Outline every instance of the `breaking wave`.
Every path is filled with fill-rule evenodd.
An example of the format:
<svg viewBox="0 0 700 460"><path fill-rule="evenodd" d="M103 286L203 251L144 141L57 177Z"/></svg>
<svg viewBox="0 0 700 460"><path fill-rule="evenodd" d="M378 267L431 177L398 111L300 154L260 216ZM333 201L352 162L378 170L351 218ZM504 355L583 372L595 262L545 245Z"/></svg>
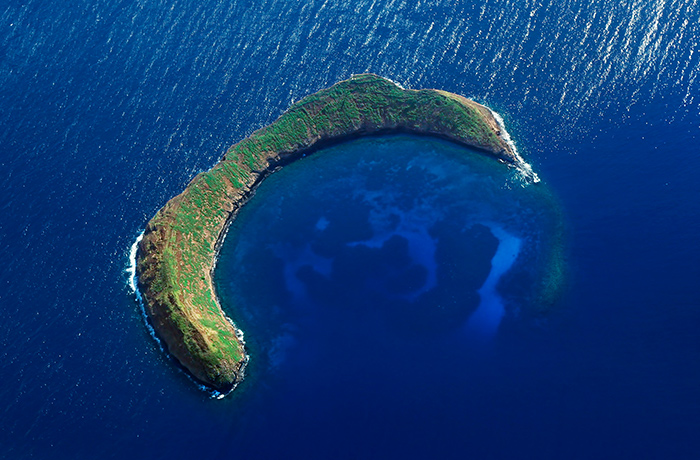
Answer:
<svg viewBox="0 0 700 460"><path fill-rule="evenodd" d="M139 300L141 300L140 294L137 288L136 271L136 258L138 249L138 245L144 236L144 232L141 232L136 239L132 245L130 249L129 260L129 265L125 270L129 275L128 280L128 284L131 289Z"/></svg>
<svg viewBox="0 0 700 460"><path fill-rule="evenodd" d="M489 108L494 118L497 122L501 131L501 136L511 149L516 159L516 167L524 180L528 183L536 183L540 182L540 178L533 170L531 165L524 160L518 152L515 144L505 127L504 119L496 112Z"/></svg>
<svg viewBox="0 0 700 460"><path fill-rule="evenodd" d="M129 275L127 283L134 295L137 301L141 315L150 335L156 342L161 352L168 354L165 345L157 335L147 316L144 300L138 288L138 281L136 273L136 263L138 246L144 235L143 231L136 239L130 248L129 257L129 264L125 271ZM192 377L186 372L183 373L201 390L208 394L214 399L222 399L229 393L222 393L207 387L203 385Z"/></svg>

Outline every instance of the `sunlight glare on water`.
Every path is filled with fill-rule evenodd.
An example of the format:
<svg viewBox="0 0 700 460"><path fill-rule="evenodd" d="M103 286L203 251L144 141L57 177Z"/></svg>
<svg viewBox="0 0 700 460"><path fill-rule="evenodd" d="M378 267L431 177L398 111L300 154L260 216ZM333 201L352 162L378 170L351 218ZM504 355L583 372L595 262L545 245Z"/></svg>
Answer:
<svg viewBox="0 0 700 460"><path fill-rule="evenodd" d="M0 365L1 385L0 458L278 458L285 455L307 458L515 458L696 458L698 450L698 297L699 167L696 151L700 121L700 6L699 0L486 0L482 2L373 0L274 0L223 2L216 0L76 0L71 2L9 1L0 4L0 207L0 250L5 268L0 273ZM315 316L299 311L306 335L292 321L273 326L274 332L246 335L252 354L267 346L278 373L298 364L289 382L257 379L263 371L252 360L249 379L229 398L214 401L197 389L151 338L124 271L134 240L148 220L199 172L209 169L232 144L275 120L295 100L361 72L374 72L410 88L438 88L473 98L501 113L522 157L561 198L570 237L571 293L556 312L527 323L508 310L508 297L518 297L517 283L504 272L506 313L481 355L460 356L468 318L445 293L438 312L412 309L396 327L417 339L394 351L386 342L367 343L367 355L395 357L369 369L356 362L350 345L335 362L301 338L322 343L324 329L312 327ZM459 301L476 309L499 242L485 224L441 233L481 242L476 253L443 253L435 242L435 258L450 259L456 276L468 268L482 277ZM304 293L321 298L324 285L316 274L333 273L327 256L304 259L318 246L298 251L297 267L279 267L273 278L281 286L305 265ZM428 261L432 252L425 235L406 227L388 243L387 253L400 256L410 249ZM430 275L425 261L383 286L401 294ZM459 326L441 355L425 355L428 332L449 330L452 320ZM377 254L359 244L342 259L347 268ZM260 263L295 254L282 244L260 254ZM322 360L335 380L307 378ZM282 305L276 293L266 289L256 292L267 305ZM433 393L420 386L430 376L446 385ZM332 215L315 230L336 235ZM371 224L355 241L372 241ZM394 295L394 308L409 301ZM254 311L239 320L255 322ZM271 306L269 321L281 314Z"/></svg>

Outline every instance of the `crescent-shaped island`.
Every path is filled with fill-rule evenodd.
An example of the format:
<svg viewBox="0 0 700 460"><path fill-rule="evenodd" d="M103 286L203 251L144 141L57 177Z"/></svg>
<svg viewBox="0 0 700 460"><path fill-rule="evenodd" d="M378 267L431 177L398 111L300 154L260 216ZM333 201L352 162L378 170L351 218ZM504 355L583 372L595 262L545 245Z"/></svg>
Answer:
<svg viewBox="0 0 700 460"><path fill-rule="evenodd" d="M263 179L279 168L327 145L366 135L401 132L439 137L474 149L503 163L519 168L530 182L538 182L536 176L509 143L493 113L486 107L456 94L437 90L407 90L386 79L370 74L361 74L311 95L294 104L272 124L256 131L229 149L219 163L207 172L198 174L181 193L166 203L148 223L137 249L136 278L148 319L170 354L199 381L208 387L222 393L230 392L242 379L248 359L242 333L224 313L215 293L213 275L219 249L229 224ZM552 281L544 281L545 289L552 289Z"/></svg>

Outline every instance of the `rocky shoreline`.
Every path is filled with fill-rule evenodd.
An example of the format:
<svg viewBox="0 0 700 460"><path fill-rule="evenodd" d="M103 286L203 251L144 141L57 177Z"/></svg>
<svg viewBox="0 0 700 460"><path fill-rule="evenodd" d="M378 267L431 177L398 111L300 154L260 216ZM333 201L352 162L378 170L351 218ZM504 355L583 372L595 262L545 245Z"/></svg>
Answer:
<svg viewBox="0 0 700 460"><path fill-rule="evenodd" d="M498 122L488 108L458 95L438 90L406 90L386 79L370 74L361 74L311 95L296 103L274 122L231 147L219 163L209 171L196 176L181 194L172 199L150 220L138 245L136 268L138 284L149 321L171 355L201 383L221 393L228 393L242 380L248 359L242 333L224 314L214 289L213 273L219 249L229 224L260 182L277 169L328 144L368 135L402 132L440 137L475 149L500 161L521 168L526 165L502 135Z"/></svg>

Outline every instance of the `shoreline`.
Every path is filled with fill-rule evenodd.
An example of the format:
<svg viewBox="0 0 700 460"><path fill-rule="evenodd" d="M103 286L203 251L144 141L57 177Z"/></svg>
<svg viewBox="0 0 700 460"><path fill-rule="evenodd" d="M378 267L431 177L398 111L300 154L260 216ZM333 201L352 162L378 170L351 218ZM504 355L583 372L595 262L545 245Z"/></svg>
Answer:
<svg viewBox="0 0 700 460"><path fill-rule="evenodd" d="M159 337L149 319L144 300L138 288L138 277L136 273L136 263L138 246L143 237L143 232L141 232L134 241L130 248L129 261L129 265L125 271L129 275L127 285L134 295L137 303L139 307L139 311L150 336L154 339L160 351L167 354L167 347ZM184 368L182 370L189 379L201 390L207 393L214 399L223 399L228 393L223 393L209 387L194 379L192 375L186 371L188 370ZM233 321L228 318L233 326Z"/></svg>
<svg viewBox="0 0 700 460"><path fill-rule="evenodd" d="M255 132L229 149L220 162L207 172L198 174L181 194L170 200L148 224L138 245L136 257L135 282L141 294L148 319L170 354L198 381L223 395L233 390L243 378L248 359L242 332L222 310L213 280L213 273L225 237L240 208L253 196L258 185L268 176L281 167L333 143L339 143L355 138L393 133L408 133L442 138L474 149L501 162L520 169L525 163L506 141L498 122L490 109L460 96L438 90L405 90L393 83L376 75L361 74L307 97L296 103L272 124Z"/></svg>

